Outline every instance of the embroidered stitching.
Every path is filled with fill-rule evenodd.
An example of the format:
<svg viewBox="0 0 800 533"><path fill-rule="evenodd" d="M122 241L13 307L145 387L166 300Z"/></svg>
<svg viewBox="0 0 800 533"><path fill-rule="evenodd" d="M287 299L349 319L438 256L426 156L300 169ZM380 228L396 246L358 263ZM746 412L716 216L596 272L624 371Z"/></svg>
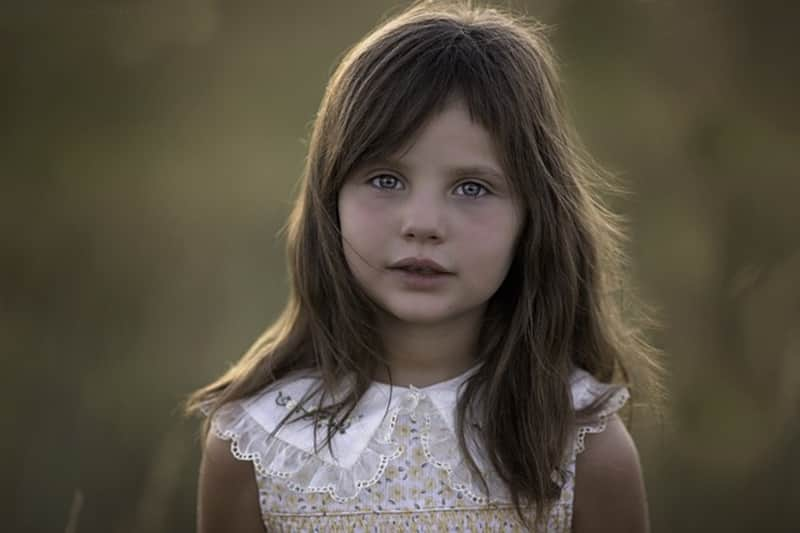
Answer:
<svg viewBox="0 0 800 533"><path fill-rule="evenodd" d="M275 403L280 406L284 407L290 411L299 411L303 417L314 417L313 412L308 410L303 406L298 404L290 395L282 393L284 391L278 391L278 395L275 399ZM315 420L315 424L318 430L325 427L333 427L335 431L341 434L346 434L346 430L351 426L351 417L341 422L335 422L332 417L328 417ZM364 414L358 414L357 418L362 418Z"/></svg>

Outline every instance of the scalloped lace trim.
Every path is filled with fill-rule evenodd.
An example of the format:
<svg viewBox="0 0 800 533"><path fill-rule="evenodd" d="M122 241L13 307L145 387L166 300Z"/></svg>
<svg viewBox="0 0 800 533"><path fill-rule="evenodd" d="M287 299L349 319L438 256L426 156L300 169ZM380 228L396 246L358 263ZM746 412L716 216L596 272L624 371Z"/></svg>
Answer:
<svg viewBox="0 0 800 533"><path fill-rule="evenodd" d="M419 405L418 412L411 416L421 416L423 423L420 439L424 455L429 463L436 468L446 472L446 483L453 491L462 492L473 502L477 504L485 504L490 501L506 501L490 495L506 495L506 489L499 481L496 475L492 475L493 469L483 469L489 491L488 495L476 483L459 447L457 439L450 430L443 418L430 399L412 389L410 395L416 395L416 401ZM476 460L481 459L473 451Z"/></svg>
<svg viewBox="0 0 800 533"><path fill-rule="evenodd" d="M301 493L327 493L338 502L347 502L357 497L362 489L374 485L381 479L388 464L404 452L404 445L393 438L398 418L402 415L423 421L420 439L426 459L436 468L446 472L448 484L453 490L462 492L475 503L483 504L491 501L473 481L473 477L458 447L458 442L432 401L422 392L413 386L389 413L369 440L365 449L352 467L346 468L327 462L276 437L269 438L264 428L237 402L223 406L214 417L211 428L219 438L231 441L231 452L237 459L251 461L260 475L283 480L291 490ZM503 488L494 475L486 478L492 495L505 494Z"/></svg>
<svg viewBox="0 0 800 533"><path fill-rule="evenodd" d="M378 428L369 439L365 448L353 466L346 468L324 460L275 437L270 438L268 433L247 411L240 402L233 402L220 408L212 421L212 430L219 438L231 441L231 452L239 460L251 461L259 475L283 480L291 490L301 493L326 493L337 502L347 502L357 497L362 490L375 484L381 479L389 463L404 453L404 444L395 440L394 435L398 417L404 415L423 422L420 439L426 460L436 468L446 472L447 483L453 491L462 492L475 503L503 502L507 500L507 490L491 468L482 468L489 493L475 480L459 448L457 439L432 401L424 392L412 386L383 420ZM585 450L585 434L602 432L606 427L608 417L621 408L630 396L626 389L621 389L610 397L598 414L597 422L577 428L574 450L576 454ZM580 406L597 396L598 391L594 385L606 386L597 382L573 391L576 396L574 404ZM480 454L471 451L476 460L480 460Z"/></svg>
<svg viewBox="0 0 800 533"><path fill-rule="evenodd" d="M623 387L613 394L605 403L603 407L597 414L597 421L593 423L579 426L576 435L575 454L585 451L585 438L587 434L602 433L607 427L608 418L621 409L630 397L629 391ZM590 386L586 392L589 394L597 394L597 391L593 391Z"/></svg>
<svg viewBox="0 0 800 533"><path fill-rule="evenodd" d="M311 492L326 493L336 500L342 502L351 500L357 496L361 489L375 484L382 476L389 462L403 453L403 447L390 439L383 439L378 436L371 438L355 465L346 469L322 460L318 456L300 449L275 437L270 438L265 429L253 419L237 401L222 407L217 413L212 424L212 429L218 437L231 441L231 452L237 459L251 461L260 475L283 479L289 488L297 492L307 493ZM395 415L388 422L394 426Z"/></svg>

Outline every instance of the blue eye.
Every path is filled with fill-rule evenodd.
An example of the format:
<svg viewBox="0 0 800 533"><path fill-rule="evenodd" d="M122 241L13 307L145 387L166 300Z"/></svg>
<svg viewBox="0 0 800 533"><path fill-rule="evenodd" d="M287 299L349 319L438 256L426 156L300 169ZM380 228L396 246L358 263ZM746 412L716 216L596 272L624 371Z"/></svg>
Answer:
<svg viewBox="0 0 800 533"><path fill-rule="evenodd" d="M484 186L479 183L472 181L462 183L455 189L461 191L460 195L475 198L488 194L488 189Z"/></svg>
<svg viewBox="0 0 800 533"><path fill-rule="evenodd" d="M400 180L396 177L389 174L382 174L372 177L368 182L373 186L379 189L392 190L396 189L401 188Z"/></svg>

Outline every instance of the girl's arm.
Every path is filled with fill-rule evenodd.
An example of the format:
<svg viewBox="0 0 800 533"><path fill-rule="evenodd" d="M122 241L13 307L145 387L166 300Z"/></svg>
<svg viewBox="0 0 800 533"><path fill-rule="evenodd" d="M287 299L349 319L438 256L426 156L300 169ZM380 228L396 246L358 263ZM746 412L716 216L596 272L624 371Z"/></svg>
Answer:
<svg viewBox="0 0 800 533"><path fill-rule="evenodd" d="M607 427L603 432L586 435L584 451L577 455L573 525L573 533L647 533L649 529L646 495L637 451L630 435L618 415L609 416Z"/></svg>
<svg viewBox="0 0 800 533"><path fill-rule="evenodd" d="M264 533L265 529L261 518L258 500L258 492L252 462L237 460L230 451L230 442L222 440L210 432L205 443L199 474L198 499L198 533Z"/></svg>

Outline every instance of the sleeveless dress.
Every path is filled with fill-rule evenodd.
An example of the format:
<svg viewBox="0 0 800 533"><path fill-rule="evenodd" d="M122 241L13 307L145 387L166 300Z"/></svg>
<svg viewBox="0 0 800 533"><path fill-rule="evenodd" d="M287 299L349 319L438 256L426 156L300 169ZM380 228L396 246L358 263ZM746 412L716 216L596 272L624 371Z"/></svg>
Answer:
<svg viewBox="0 0 800 533"><path fill-rule="evenodd" d="M471 439L467 439L469 449L485 479L486 485L469 469L459 449L455 430L455 410L460 385L479 367L475 367L454 379L421 388L373 383L348 420L338 426L331 445L314 450L314 424L310 419L287 423L271 438L270 434L316 381L311 377L290 377L271 385L256 396L224 405L213 418L211 428L218 437L231 441L231 452L237 459L253 462L263 523L268 532L364 532L409 531L423 532L524 531L505 487ZM547 532L567 532L571 530L576 455L583 450L585 434L604 431L607 419L629 399L627 389L618 389L603 405L593 423L576 427L557 481L561 487L560 497L544 521ZM578 368L571 375L572 403L576 410L590 405L610 387ZM321 442L328 428L318 422L316 430Z"/></svg>

